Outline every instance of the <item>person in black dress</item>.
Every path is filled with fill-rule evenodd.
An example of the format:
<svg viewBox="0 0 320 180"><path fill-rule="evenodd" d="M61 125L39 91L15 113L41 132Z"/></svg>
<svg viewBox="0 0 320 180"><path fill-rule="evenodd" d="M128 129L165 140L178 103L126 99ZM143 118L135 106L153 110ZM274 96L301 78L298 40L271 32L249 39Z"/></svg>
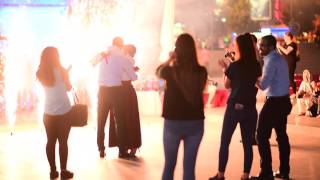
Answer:
<svg viewBox="0 0 320 180"><path fill-rule="evenodd" d="M141 134L140 119L139 112L137 95L135 90L130 80L125 73L122 79L122 85L125 92L124 96L125 102L123 108L126 113L125 125L126 137L125 147L130 156L127 158L136 158L135 153L136 155L137 148L141 147L142 142L141 141ZM116 124L114 116L110 116L109 137L109 147L113 147L118 145L117 138L116 128ZM128 57L133 66L135 62L133 59L136 53L136 47L131 44L127 44L129 45L124 45L123 50ZM136 72L140 69L136 66L134 68Z"/></svg>

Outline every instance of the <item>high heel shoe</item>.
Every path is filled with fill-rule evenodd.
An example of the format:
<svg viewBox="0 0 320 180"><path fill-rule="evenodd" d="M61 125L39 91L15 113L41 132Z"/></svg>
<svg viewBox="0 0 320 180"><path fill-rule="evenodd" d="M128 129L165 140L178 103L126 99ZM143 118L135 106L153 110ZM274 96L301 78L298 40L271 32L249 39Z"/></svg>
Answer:
<svg viewBox="0 0 320 180"><path fill-rule="evenodd" d="M244 173L241 177L241 179L239 180L250 180L250 177L248 173Z"/></svg>
<svg viewBox="0 0 320 180"><path fill-rule="evenodd" d="M74 175L73 172L66 170L62 170L60 174L62 180L63 179L69 179L73 178Z"/></svg>
<svg viewBox="0 0 320 180"><path fill-rule="evenodd" d="M104 150L100 150L99 152L100 158L104 158L106 155L105 151Z"/></svg>
<svg viewBox="0 0 320 180"><path fill-rule="evenodd" d="M133 148L129 150L131 151L130 152L129 155L134 158L136 157L136 154L137 148Z"/></svg>
<svg viewBox="0 0 320 180"><path fill-rule="evenodd" d="M59 173L56 171L51 171L50 174L50 179L55 179L59 177Z"/></svg>

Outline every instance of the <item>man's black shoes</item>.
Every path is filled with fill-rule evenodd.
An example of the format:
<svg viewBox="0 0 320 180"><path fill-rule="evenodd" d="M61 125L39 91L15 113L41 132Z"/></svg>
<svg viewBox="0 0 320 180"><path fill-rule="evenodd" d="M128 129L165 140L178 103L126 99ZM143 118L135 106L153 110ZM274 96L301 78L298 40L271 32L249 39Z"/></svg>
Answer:
<svg viewBox="0 0 320 180"><path fill-rule="evenodd" d="M267 174L261 174L261 173L257 176L251 176L250 179L253 180L274 180L274 176L271 174L265 175Z"/></svg>
<svg viewBox="0 0 320 180"><path fill-rule="evenodd" d="M289 174L282 173L279 171L275 172L274 172L273 176L274 174L274 177L286 180L287 180L291 179L289 178Z"/></svg>

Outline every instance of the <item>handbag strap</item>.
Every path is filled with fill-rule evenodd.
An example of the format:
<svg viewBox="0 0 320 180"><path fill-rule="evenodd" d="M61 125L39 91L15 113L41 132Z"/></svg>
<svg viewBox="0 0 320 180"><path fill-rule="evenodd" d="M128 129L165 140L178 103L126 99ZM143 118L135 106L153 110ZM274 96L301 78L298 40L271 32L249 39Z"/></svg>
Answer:
<svg viewBox="0 0 320 180"><path fill-rule="evenodd" d="M74 104L78 104L79 102L79 100L75 90L73 89L75 88L72 88L73 96Z"/></svg>

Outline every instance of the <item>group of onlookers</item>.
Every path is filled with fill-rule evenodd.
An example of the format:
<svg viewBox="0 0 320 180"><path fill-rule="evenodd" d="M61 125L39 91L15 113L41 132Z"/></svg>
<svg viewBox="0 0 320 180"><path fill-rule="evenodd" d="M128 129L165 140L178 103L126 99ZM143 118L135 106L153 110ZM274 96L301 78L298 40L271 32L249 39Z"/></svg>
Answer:
<svg viewBox="0 0 320 180"><path fill-rule="evenodd" d="M224 76L224 86L231 90L224 116L221 136L217 174L209 179L214 180L225 180L225 172L228 160L230 142L236 127L239 122L244 152L244 165L241 179L273 180L275 177L289 179L290 167L289 163L290 155L290 146L288 136L286 132L287 118L291 111L292 106L289 94L290 81L293 87L295 96L309 107L310 105L306 98L319 94L319 90L315 89L310 77L310 72L304 70L303 81L296 93L293 78L297 60L297 46L292 40L292 35L288 32L285 37L286 46L280 46L274 36L268 35L261 38L258 45L255 37L251 34L245 33L237 36L234 43L234 61L230 62L219 60ZM177 38L174 51L170 53L169 60L157 67L156 74L165 81L166 87L164 91L163 111L162 115L164 119L163 141L165 161L162 180L173 180L179 146L182 140L184 145L183 180L195 179L195 170L197 153L204 133L204 113L203 92L207 79L207 70L198 63L195 42L191 35L184 33ZM130 82L137 79L136 71L140 69L134 66L135 47L131 45L124 46L121 38L117 37L113 41L112 46L100 54L93 60L93 64L100 63L99 76L99 85L97 115L98 122L97 141L100 158L105 157L105 127L108 116L110 113L109 146L119 146L119 158L134 158L137 148L141 146L141 137L138 104L136 93ZM44 122L48 139L46 149L47 155L51 170L50 177L56 179L59 175L55 163L55 146L57 139L59 143L59 148L61 172L61 178L73 178L73 173L67 170L68 147L67 142L71 126L66 123L71 106L66 93L72 88L68 75L68 71L61 66L57 49L53 47L48 47L43 50L37 76L44 87L46 97L45 102ZM273 128L276 132L279 149L280 168L278 172L273 172L271 152L269 140ZM261 172L255 177L250 175L253 158L252 144L257 143L259 152ZM259 116L256 107L256 97L258 89L264 90L266 94L266 99ZM263 58L263 66L258 62L259 57ZM278 48L284 57L277 50Z"/></svg>
<svg viewBox="0 0 320 180"><path fill-rule="evenodd" d="M288 137L286 132L287 116L290 112L292 107L289 95L289 69L286 60L276 51L277 43L276 39L271 34L262 38L259 44L259 51L257 48L255 39L253 35L248 33L237 36L234 45L234 62L228 63L223 60L219 61L224 73L224 84L226 88L231 89L223 122L221 137L219 156L219 166L217 174L209 179L212 180L224 180L229 151L229 145L235 129L239 122L244 151L244 165L243 173L241 177L242 180L252 179L265 180L272 180L276 177L285 179L289 179L290 167L289 163L290 151L290 146ZM171 55L168 61L160 65L157 70L158 76L166 80L166 87L164 97L163 112L162 116L165 118L163 138L165 157L165 165L162 177L163 180L172 180L176 163L178 148L181 141L184 143L184 158L183 180L191 180L195 179L195 163L198 150L203 134L203 126L204 114L203 109L202 94L207 76L206 70L198 64L195 52L195 42L189 34L183 34L178 37L175 50ZM279 146L280 160L280 164L279 171L273 173L271 162L271 152L269 140L271 136L272 129L275 129ZM261 170L258 176L254 177L249 177L253 159L253 154L252 147L255 137L258 143L259 154L260 154ZM266 101L258 117L256 106L256 95L259 88L266 91ZM264 59L263 71L257 59L258 56L257 51Z"/></svg>

